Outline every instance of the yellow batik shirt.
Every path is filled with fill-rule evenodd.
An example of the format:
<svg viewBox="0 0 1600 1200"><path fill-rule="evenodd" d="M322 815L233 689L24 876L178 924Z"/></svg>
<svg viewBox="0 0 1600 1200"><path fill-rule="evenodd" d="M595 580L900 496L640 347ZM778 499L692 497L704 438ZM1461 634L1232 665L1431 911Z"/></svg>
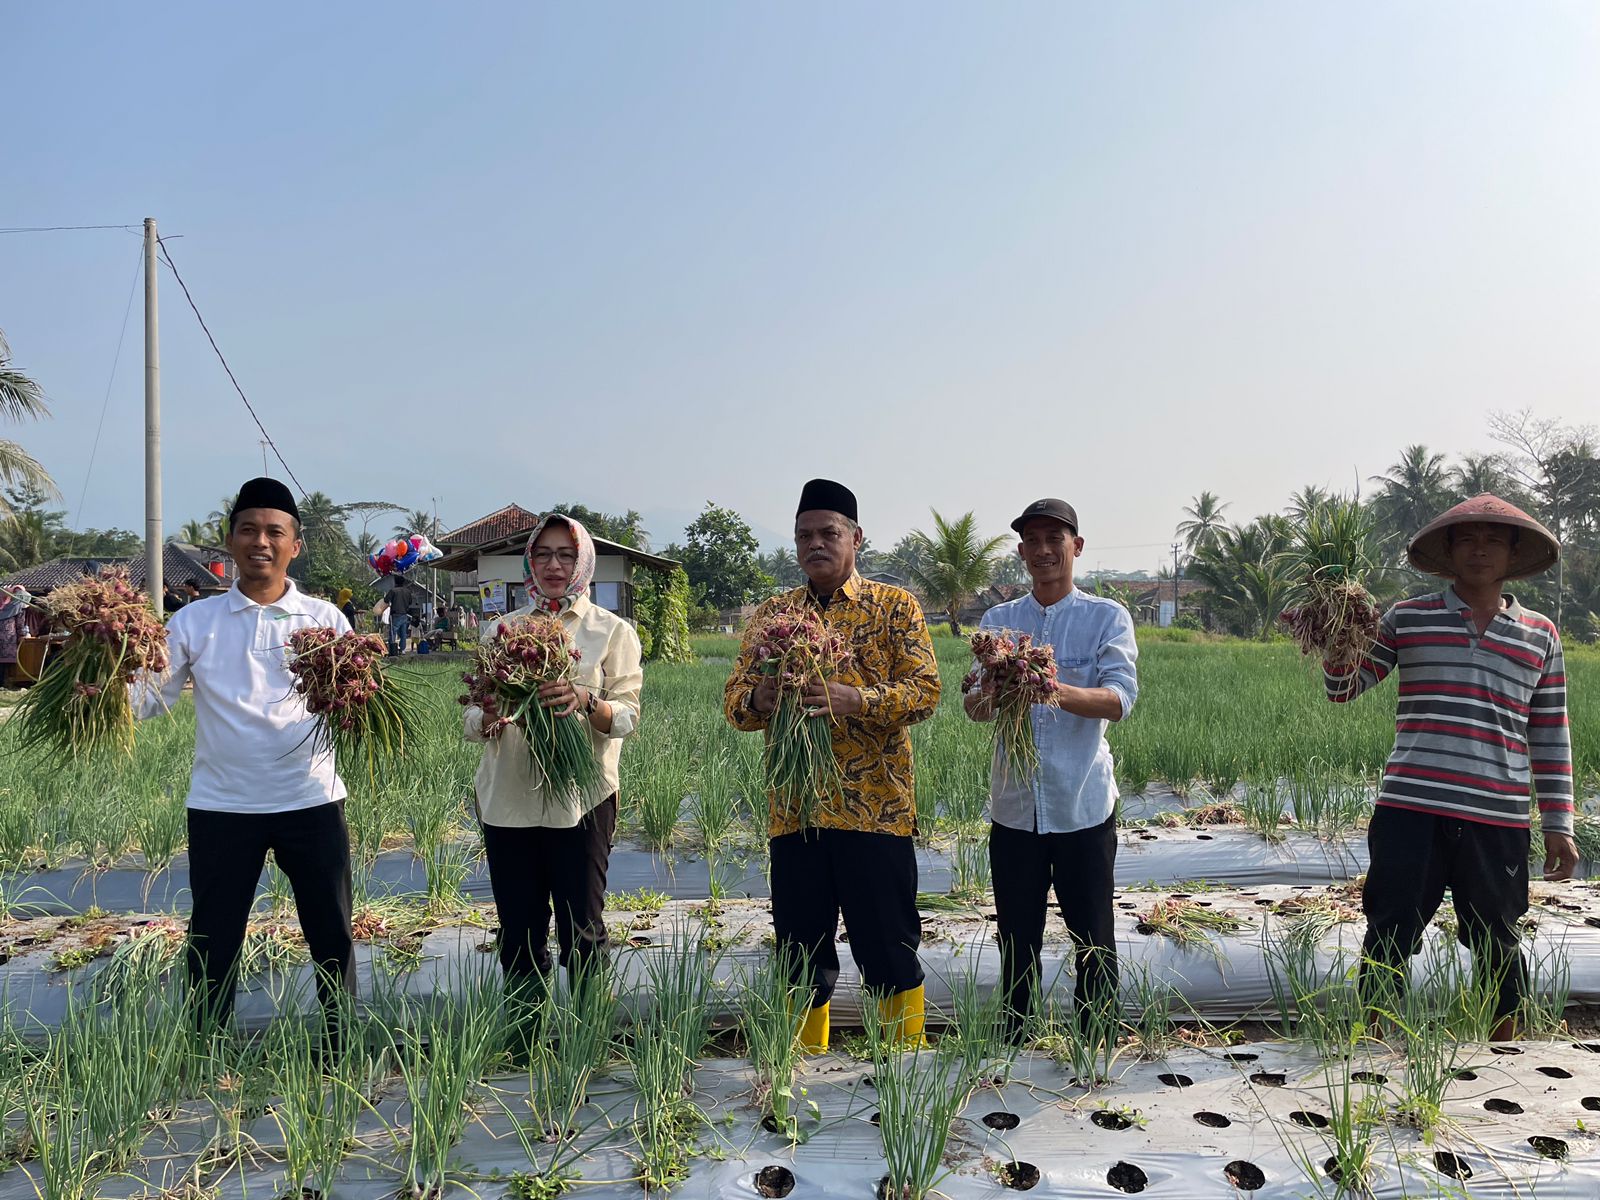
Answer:
<svg viewBox="0 0 1600 1200"><path fill-rule="evenodd" d="M815 824L820 827L913 836L917 828L910 726L934 714L940 695L940 680L933 646L919 601L906 590L866 580L854 572L822 609L805 585L762 603L750 623L777 608L808 604L819 607L825 625L846 640L852 651L851 662L833 680L860 689L864 710L833 722L832 743L842 780L839 794L819 804ZM747 635L725 687L725 713L732 726L743 731L765 730L769 717L755 712L749 703L760 678ZM780 810L769 798L769 834L774 837L800 829L796 812Z"/></svg>

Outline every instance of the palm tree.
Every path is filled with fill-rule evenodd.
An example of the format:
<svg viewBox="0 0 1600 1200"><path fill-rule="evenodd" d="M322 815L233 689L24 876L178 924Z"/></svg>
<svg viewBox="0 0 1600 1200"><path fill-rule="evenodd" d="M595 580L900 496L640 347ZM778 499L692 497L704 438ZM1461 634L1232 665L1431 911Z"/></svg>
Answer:
<svg viewBox="0 0 1600 1200"><path fill-rule="evenodd" d="M803 573L793 551L787 547L780 547L771 553L758 556L758 563L763 573L770 577L776 585L785 588L791 588L799 585L804 579Z"/></svg>
<svg viewBox="0 0 1600 1200"><path fill-rule="evenodd" d="M1521 490L1510 474L1502 457L1497 454L1469 454L1462 455L1461 462L1450 471L1451 482L1459 498L1468 498L1485 493L1492 493L1521 506Z"/></svg>
<svg viewBox="0 0 1600 1200"><path fill-rule="evenodd" d="M1303 525L1315 514L1323 510L1334 498L1328 490L1315 485L1307 485L1300 490L1291 494L1287 514L1296 524Z"/></svg>
<svg viewBox="0 0 1600 1200"><path fill-rule="evenodd" d="M1237 632L1266 638L1289 598L1293 580L1284 554L1293 535L1293 525L1281 515L1266 515L1244 526L1226 526L1219 530L1212 543L1201 548L1188 569L1189 576L1205 584L1212 594L1216 612Z"/></svg>
<svg viewBox="0 0 1600 1200"><path fill-rule="evenodd" d="M1451 503L1455 496L1443 453L1430 452L1424 445L1414 444L1405 448L1399 461L1392 465L1385 474L1371 477L1380 488L1372 502L1381 531L1397 535L1402 545Z"/></svg>
<svg viewBox="0 0 1600 1200"><path fill-rule="evenodd" d="M1225 524L1221 513L1230 505L1220 501L1218 496L1208 491L1203 491L1183 510L1186 519L1177 525L1176 534L1183 542L1186 550L1191 556L1212 542Z"/></svg>
<svg viewBox="0 0 1600 1200"><path fill-rule="evenodd" d="M191 519L183 524L168 540L181 542L198 546L213 544L216 534L215 528L208 522Z"/></svg>
<svg viewBox="0 0 1600 1200"><path fill-rule="evenodd" d="M230 496L226 495L221 500L219 509L215 510L208 514L206 520L217 532L218 541L225 546L229 537L229 528L232 511L237 501L237 493Z"/></svg>
<svg viewBox="0 0 1600 1200"><path fill-rule="evenodd" d="M436 538L440 532L436 517L427 510L411 510L405 514L403 521L394 527L393 536L397 538L407 538L414 534L421 534L432 540Z"/></svg>
<svg viewBox="0 0 1600 1200"><path fill-rule="evenodd" d="M44 514L36 511L14 511L0 523L0 563L11 570L20 571L44 561L53 537Z"/></svg>
<svg viewBox="0 0 1600 1200"><path fill-rule="evenodd" d="M15 421L41 418L49 415L48 406L41 386L12 365L10 346L0 330L0 416ZM7 486L30 484L44 492L48 499L60 499L60 491L46 469L16 442L0 438L0 482ZM11 514L12 508L8 501L0 494L0 514Z"/></svg>
<svg viewBox="0 0 1600 1200"><path fill-rule="evenodd" d="M920 548L922 561L910 567L910 577L925 597L948 616L953 634L960 635L959 613L964 604L990 582L1000 548L1010 540L1004 537L980 538L972 511L949 523L935 510L931 510L934 523L934 535L914 530L912 535Z"/></svg>

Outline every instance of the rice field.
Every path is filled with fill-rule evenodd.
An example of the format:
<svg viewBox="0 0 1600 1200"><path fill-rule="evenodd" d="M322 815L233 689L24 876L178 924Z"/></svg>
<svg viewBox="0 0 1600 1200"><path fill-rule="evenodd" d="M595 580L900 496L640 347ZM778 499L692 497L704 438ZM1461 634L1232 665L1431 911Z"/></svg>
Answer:
<svg viewBox="0 0 1600 1200"><path fill-rule="evenodd" d="M1154 636L1142 641L1140 703L1111 736L1125 793L1116 900L1123 1008L1074 1024L1066 930L1050 916L1041 1011L1021 1047L1000 1039L984 815L991 732L964 717L955 690L968 665L964 641L938 639L946 693L937 716L915 729L930 1045L905 1052L881 1036L848 965L835 998L834 1053L814 1059L796 1053L797 996L771 964L758 741L725 726L720 691L737 643L702 637L694 666L647 668L644 724L623 753L622 818L606 919L615 949L606 974L547 996L532 1053L513 1062L470 800L478 751L460 738L459 663L410 659L401 666L424 685L430 734L404 759L346 777L356 866L360 1002L335 1053L319 1054L305 954L284 878L269 866L246 944L238 1028L194 1038L182 1012L184 798L193 744L192 710L142 726L133 757L41 766L0 733L0 1200L139 1195L410 1198L593 1195L995 1197L1016 1189L1072 1197L1600 1195L1600 1047L1591 1005L1600 1000L1600 886L1539 884L1526 928L1535 985L1518 1045L1486 1046L1487 991L1470 977L1446 907L1413 971L1415 986L1379 1029L1366 1026L1352 989L1359 934L1360 827L1392 740L1393 688L1340 708L1321 699L1319 674L1290 647ZM1580 793L1600 786L1600 653L1578 648L1568 653Z"/></svg>

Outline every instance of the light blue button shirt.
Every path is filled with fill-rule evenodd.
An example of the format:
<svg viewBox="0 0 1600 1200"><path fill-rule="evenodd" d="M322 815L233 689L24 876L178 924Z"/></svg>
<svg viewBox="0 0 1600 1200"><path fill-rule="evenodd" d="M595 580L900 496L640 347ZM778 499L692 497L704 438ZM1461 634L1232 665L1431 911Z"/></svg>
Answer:
<svg viewBox="0 0 1600 1200"><path fill-rule="evenodd" d="M1111 752L1104 735L1108 721L1083 717L1038 704L1031 714L1041 767L1031 780L1017 780L1005 768L997 750L991 773L991 815L996 824L1048 834L1072 832L1097 826L1110 818L1118 795ZM1131 615L1121 603L1073 589L1060 601L1045 608L1030 594L989 609L980 620L980 628L1014 630L1053 647L1060 681L1074 686L1107 688L1119 695L1123 718L1131 711L1138 694L1136 662L1138 652Z"/></svg>

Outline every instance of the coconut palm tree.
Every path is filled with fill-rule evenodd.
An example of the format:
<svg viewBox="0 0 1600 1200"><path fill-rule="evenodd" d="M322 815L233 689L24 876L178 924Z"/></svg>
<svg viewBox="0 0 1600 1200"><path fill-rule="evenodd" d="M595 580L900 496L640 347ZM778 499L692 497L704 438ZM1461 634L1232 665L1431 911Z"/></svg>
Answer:
<svg viewBox="0 0 1600 1200"><path fill-rule="evenodd" d="M14 421L43 418L49 415L49 409L41 386L13 365L9 344L0 330L0 417ZM0 438L0 482L7 486L30 484L42 491L47 499L60 499L60 491L46 469L16 442ZM0 515L10 515L12 507L4 495L0 493Z"/></svg>
<svg viewBox="0 0 1600 1200"><path fill-rule="evenodd" d="M1383 474L1371 478L1379 487L1373 500L1375 516L1382 531L1396 536L1401 546L1433 518L1450 505L1456 494L1442 453L1431 452L1422 443L1405 447L1400 459Z"/></svg>
<svg viewBox="0 0 1600 1200"><path fill-rule="evenodd" d="M960 635L959 612L967 601L991 581L999 551L1010 540L1000 536L984 539L978 534L975 516L970 512L949 523L935 510L931 510L935 532L912 531L921 552L922 561L910 567L910 577L926 600L948 616L953 634Z"/></svg>
<svg viewBox="0 0 1600 1200"><path fill-rule="evenodd" d="M772 579L777 586L784 588L796 587L804 581L804 575L793 551L787 547L780 547L771 553L758 556L758 564L763 572Z"/></svg>
<svg viewBox="0 0 1600 1200"><path fill-rule="evenodd" d="M1296 524L1303 525L1315 514L1324 509L1334 498L1328 490L1315 485L1307 485L1300 490L1291 494L1287 514Z"/></svg>
<svg viewBox="0 0 1600 1200"><path fill-rule="evenodd" d="M1527 497L1509 471L1502 456L1498 454L1468 454L1449 472L1452 485L1458 498L1468 498L1485 493L1492 493L1526 508Z"/></svg>
<svg viewBox="0 0 1600 1200"><path fill-rule="evenodd" d="M1193 555L1202 548L1212 543L1220 530L1226 526L1221 513L1230 506L1213 493L1204 490L1183 510L1186 519L1177 524L1176 534L1182 541L1188 554Z"/></svg>
<svg viewBox="0 0 1600 1200"><path fill-rule="evenodd" d="M1293 536L1293 525L1282 515L1266 515L1244 526L1223 526L1211 544L1201 547L1188 569L1188 576L1203 583L1211 591L1216 613L1238 633L1266 638L1290 597L1293 580L1284 554Z"/></svg>
<svg viewBox="0 0 1600 1200"><path fill-rule="evenodd" d="M232 511L237 499L237 493L230 495L225 495L221 500L219 509L213 511L208 514L206 520L216 532L219 543L226 546L229 535L229 525Z"/></svg>
<svg viewBox="0 0 1600 1200"><path fill-rule="evenodd" d="M421 534L432 540L436 538L440 532L437 519L429 510L411 510L406 512L402 521L393 528L393 538L407 538L414 534Z"/></svg>

